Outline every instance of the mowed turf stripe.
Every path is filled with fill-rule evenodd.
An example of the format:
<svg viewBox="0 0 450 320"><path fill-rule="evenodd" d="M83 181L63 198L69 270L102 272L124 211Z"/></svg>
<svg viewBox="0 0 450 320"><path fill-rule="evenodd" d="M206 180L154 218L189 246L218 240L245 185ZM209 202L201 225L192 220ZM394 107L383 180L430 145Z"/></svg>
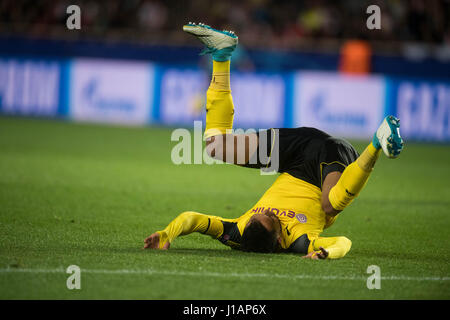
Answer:
<svg viewBox="0 0 450 320"><path fill-rule="evenodd" d="M371 275L365 276L348 276L330 275L326 276L316 275L310 275L306 274L302 275L287 275L275 274L253 273L226 273L204 272L169 271L145 269L141 270L135 269L120 269L116 270L106 269L81 269L81 273L102 274L115 274L124 275L128 274L147 275L185 276L192 276L228 278L273 278L293 280L298 279L327 280L366 280ZM381 276L381 280L419 281L449 281L450 277L435 277L429 276L425 277L421 277L390 275L392 276ZM27 269L4 268L0 269L0 273L67 273L63 268L46 269L31 268Z"/></svg>

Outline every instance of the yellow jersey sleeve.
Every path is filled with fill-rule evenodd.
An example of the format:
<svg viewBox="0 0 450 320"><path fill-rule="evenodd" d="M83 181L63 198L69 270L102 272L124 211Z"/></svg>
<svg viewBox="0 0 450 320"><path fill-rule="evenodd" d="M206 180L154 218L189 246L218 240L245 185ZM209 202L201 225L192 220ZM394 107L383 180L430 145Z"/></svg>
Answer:
<svg viewBox="0 0 450 320"><path fill-rule="evenodd" d="M328 259L336 259L344 257L349 251L351 247L352 243L348 238L341 236L337 237L319 237L312 240L310 244L308 249L308 253L320 250L321 246L329 252Z"/></svg>

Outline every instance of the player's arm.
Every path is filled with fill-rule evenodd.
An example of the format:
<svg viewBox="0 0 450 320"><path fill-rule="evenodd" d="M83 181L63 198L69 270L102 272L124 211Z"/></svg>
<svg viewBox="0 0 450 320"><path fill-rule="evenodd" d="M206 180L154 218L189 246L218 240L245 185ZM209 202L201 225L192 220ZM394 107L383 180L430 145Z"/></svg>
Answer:
<svg viewBox="0 0 450 320"><path fill-rule="evenodd" d="M310 243L308 250L308 254L302 258L319 259L336 259L344 257L347 254L351 247L352 242L346 237L341 236L339 237L321 237L317 238Z"/></svg>
<svg viewBox="0 0 450 320"><path fill-rule="evenodd" d="M144 240L145 244L144 249L148 248L155 249L169 249L170 245L174 240L175 238L195 232L197 232L209 235L214 238L218 238L223 232L223 225L221 221L218 217L212 216L190 211L182 213L169 224L164 230L155 232Z"/></svg>

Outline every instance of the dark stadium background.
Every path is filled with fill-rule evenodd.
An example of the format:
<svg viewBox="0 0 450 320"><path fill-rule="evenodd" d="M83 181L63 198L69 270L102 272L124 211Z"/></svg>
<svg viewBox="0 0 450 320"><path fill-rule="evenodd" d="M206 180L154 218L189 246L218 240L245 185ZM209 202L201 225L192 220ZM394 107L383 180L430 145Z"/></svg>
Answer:
<svg viewBox="0 0 450 320"><path fill-rule="evenodd" d="M1 54L51 56L79 56L138 59L158 62L195 65L198 61L198 41L182 33L180 27L191 20L197 22L203 21L219 29L232 29L239 33L240 43L248 51L249 67L264 70L275 70L306 69L334 71L338 69L339 53L344 42L349 39L362 38L369 41L373 51L372 72L406 76L449 77L450 5L448 1L430 1L420 0L404 1L312 0L304 1L274 0L216 1L208 0L186 1L121 0L101 1L3 0L0 6L0 16ZM82 29L68 33L65 23L68 16L66 9L69 4L78 4L82 10ZM365 27L366 18L365 9L372 4L378 5L382 13L382 30L370 30Z"/></svg>

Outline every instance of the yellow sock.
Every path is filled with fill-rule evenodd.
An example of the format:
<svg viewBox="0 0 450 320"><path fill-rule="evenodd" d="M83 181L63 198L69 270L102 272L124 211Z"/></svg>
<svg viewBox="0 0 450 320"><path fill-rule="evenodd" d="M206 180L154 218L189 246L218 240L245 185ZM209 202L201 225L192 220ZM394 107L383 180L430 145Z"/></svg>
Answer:
<svg viewBox="0 0 450 320"><path fill-rule="evenodd" d="M377 150L371 143L358 158L355 162L351 163L343 172L337 183L330 191L329 196L329 200L332 206L336 210L342 210L350 204L358 195L365 185L380 154L381 150Z"/></svg>
<svg viewBox="0 0 450 320"><path fill-rule="evenodd" d="M381 149L377 149L372 145L374 144L370 143L356 161L362 170L367 171L372 171L375 164L381 152Z"/></svg>
<svg viewBox="0 0 450 320"><path fill-rule="evenodd" d="M234 107L231 94L230 83L230 61L219 62L217 61L213 61L213 70L212 79L207 92L207 99L206 108L207 112L206 117L206 126L204 136L206 138L217 135L226 133L227 129L231 129L233 125Z"/></svg>
<svg viewBox="0 0 450 320"><path fill-rule="evenodd" d="M227 91L231 92L230 83L230 61L219 62L213 60L213 67L211 83L210 84L210 88L214 90L221 91Z"/></svg>

